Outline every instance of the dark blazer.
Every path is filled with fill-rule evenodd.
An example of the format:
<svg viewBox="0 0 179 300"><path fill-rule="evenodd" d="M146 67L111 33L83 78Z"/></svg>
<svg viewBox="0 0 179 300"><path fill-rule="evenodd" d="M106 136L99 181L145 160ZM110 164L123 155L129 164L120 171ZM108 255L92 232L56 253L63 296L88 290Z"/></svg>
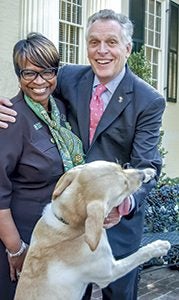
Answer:
<svg viewBox="0 0 179 300"><path fill-rule="evenodd" d="M72 126L73 131L82 139L86 156L86 162L97 160L106 160L120 163L122 165L128 163L135 168L142 168L151 167L156 169L158 178L161 170L161 160L157 146L159 139L162 116L165 106L165 100L156 90L131 72L126 65L126 73L123 79L115 91L104 113L97 128L92 144L89 146L89 105L92 92L92 87L94 78L94 74L90 66L69 65L61 68L58 75L58 84L56 92L59 98L67 103L68 120ZM136 250L140 245L143 228L144 212L144 199L146 195L156 183L156 179L147 184L144 184L139 191L134 194L136 204L136 208L129 216L123 217L120 223L107 231L109 240L115 257L122 257Z"/></svg>
<svg viewBox="0 0 179 300"><path fill-rule="evenodd" d="M53 142L52 137L47 125L37 117L24 101L23 95L21 92L16 96L12 100L14 107L18 114L15 124L10 123L6 130L0 129L0 209L10 209L15 223L21 237L26 243L30 243L31 234L34 227L41 215L45 205L51 201L51 196L54 189L55 185L59 178L64 172L63 164L55 143ZM9 274L9 265L4 245L0 239L0 300L14 299L14 295L17 282L11 282ZM60 108L62 120L65 116L64 106L59 100L57 104Z"/></svg>
<svg viewBox="0 0 179 300"><path fill-rule="evenodd" d="M25 242L29 243L32 231L37 221L41 216L44 206L51 201L51 196L54 189L55 185L59 178L64 172L63 164L55 143L54 143L50 132L47 125L40 120L28 106L24 100L21 92L11 100L18 114L15 124L9 124L7 130L0 129L0 147L1 151L0 170L1 177L0 200L0 209L6 209L10 208L17 227L20 233L21 237ZM60 101L57 101L60 111L64 114L65 111Z"/></svg>

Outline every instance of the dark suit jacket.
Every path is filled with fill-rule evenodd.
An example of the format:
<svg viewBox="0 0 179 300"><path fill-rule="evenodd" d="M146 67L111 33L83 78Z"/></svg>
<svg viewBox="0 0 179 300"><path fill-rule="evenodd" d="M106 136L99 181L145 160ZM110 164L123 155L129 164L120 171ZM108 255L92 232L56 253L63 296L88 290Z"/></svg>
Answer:
<svg viewBox="0 0 179 300"><path fill-rule="evenodd" d="M52 140L52 136L47 125L37 117L24 101L23 95L21 92L16 96L12 100L14 107L18 114L15 124L9 124L7 130L0 129L0 209L10 209L17 228L21 237L26 243L30 243L31 234L37 221L38 221L46 204L50 202L52 193L54 189L55 185L59 178L64 172L63 163L56 145ZM17 282L11 282L9 274L9 265L4 245L0 239L0 300L14 299L15 289ZM64 119L65 112L64 105L59 101L57 101L61 114L61 119Z"/></svg>
<svg viewBox="0 0 179 300"><path fill-rule="evenodd" d="M0 147L1 151L0 170L1 177L0 200L0 209L6 209L10 208L17 227L20 233L21 237L25 242L29 243L32 231L37 221L41 216L44 206L50 202L52 193L56 183L59 178L64 172L63 164L56 145L53 141L52 137L47 125L40 120L28 106L25 102L21 91L17 96L12 99L14 108L18 113L16 122L13 124L9 124L7 130L0 129ZM61 113L65 113L63 106L58 100L57 102L60 107Z"/></svg>
<svg viewBox="0 0 179 300"><path fill-rule="evenodd" d="M157 147L158 140L160 135L159 131L161 124L162 114L165 107L165 99L153 88L131 72L126 65L126 73L123 79L115 91L101 119L90 147L89 142L89 106L92 90L94 74L90 66L69 65L61 68L58 75L58 84L56 92L59 98L67 103L68 118L73 130L82 140L86 156L86 162L97 160L104 160L118 162L122 165L128 163L135 168L143 168L150 167L155 168L159 177L161 168L161 159ZM139 247L143 230L144 208L144 199L146 195L156 183L156 180L152 180L149 184L144 184L140 190L134 194L136 205L135 211L128 216L123 218L119 224L108 230L108 237L115 257L124 256L134 251Z"/></svg>

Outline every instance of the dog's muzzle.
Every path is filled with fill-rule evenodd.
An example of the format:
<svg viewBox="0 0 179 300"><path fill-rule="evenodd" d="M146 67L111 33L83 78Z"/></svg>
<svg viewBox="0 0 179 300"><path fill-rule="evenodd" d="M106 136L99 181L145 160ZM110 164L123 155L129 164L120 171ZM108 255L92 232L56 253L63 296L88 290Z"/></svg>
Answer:
<svg viewBox="0 0 179 300"><path fill-rule="evenodd" d="M156 172L155 169L149 168L147 168L143 170L139 170L139 173L143 182L143 183L147 183L148 182L156 176Z"/></svg>

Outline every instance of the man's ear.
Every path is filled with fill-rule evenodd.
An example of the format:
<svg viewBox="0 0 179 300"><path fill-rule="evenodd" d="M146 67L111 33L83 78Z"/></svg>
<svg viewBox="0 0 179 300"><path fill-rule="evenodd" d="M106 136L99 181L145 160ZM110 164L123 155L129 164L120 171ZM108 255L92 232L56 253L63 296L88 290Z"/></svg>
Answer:
<svg viewBox="0 0 179 300"><path fill-rule="evenodd" d="M101 236L103 227L104 217L104 206L102 202L98 200L97 200L90 202L87 206L87 217L85 223L85 240L86 242L89 246L92 251L94 251L97 247L99 243Z"/></svg>
<svg viewBox="0 0 179 300"><path fill-rule="evenodd" d="M126 54L126 58L128 59L132 51L132 47L131 43L128 43L126 46L126 51L127 49Z"/></svg>

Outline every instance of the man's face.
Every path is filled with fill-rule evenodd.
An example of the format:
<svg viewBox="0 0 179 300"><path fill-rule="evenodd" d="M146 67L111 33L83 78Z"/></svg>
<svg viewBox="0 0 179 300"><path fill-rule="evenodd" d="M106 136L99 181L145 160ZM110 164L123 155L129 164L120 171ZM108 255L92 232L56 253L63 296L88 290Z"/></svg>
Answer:
<svg viewBox="0 0 179 300"><path fill-rule="evenodd" d="M120 73L124 66L131 52L131 44L125 44L121 37L121 28L119 23L113 20L108 20L104 21L98 20L93 23L89 29L87 39L87 46L88 58L94 72L97 76L101 83L105 84L110 81L114 78Z"/></svg>

